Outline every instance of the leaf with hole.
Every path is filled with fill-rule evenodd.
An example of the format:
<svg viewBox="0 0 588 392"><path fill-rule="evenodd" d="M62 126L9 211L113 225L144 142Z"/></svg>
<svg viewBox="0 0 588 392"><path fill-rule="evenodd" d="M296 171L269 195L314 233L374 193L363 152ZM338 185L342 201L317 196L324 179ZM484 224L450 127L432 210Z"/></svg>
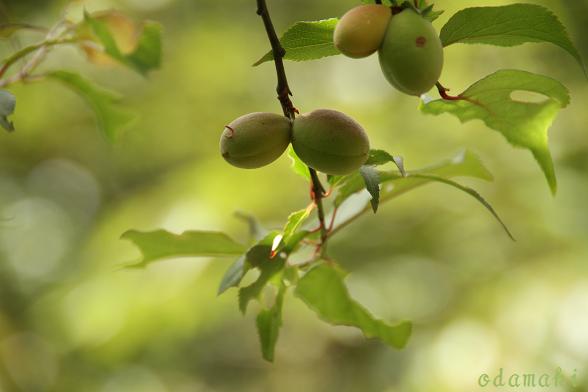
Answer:
<svg viewBox="0 0 588 392"><path fill-rule="evenodd" d="M246 254L246 263L251 267L256 268L260 271L260 275L255 282L239 290L239 308L243 314L245 313L249 302L254 299L259 299L263 290L269 282L282 271L285 265L285 259L279 254L272 255L272 247L275 239L280 233L276 231L270 233L255 245L248 250Z"/></svg>
<svg viewBox="0 0 588 392"><path fill-rule="evenodd" d="M566 87L556 80L545 76L518 70L501 70L484 78L471 86L461 94L462 100L450 101L441 99L421 104L421 111L427 114L439 115L445 113L453 114L463 123L476 119L482 120L487 126L499 132L514 146L530 150L542 169L552 192L556 193L557 185L554 167L548 144L548 131L560 109L566 107L570 101L569 93ZM544 102L524 102L512 99L512 94L519 91L538 93L544 96Z"/></svg>

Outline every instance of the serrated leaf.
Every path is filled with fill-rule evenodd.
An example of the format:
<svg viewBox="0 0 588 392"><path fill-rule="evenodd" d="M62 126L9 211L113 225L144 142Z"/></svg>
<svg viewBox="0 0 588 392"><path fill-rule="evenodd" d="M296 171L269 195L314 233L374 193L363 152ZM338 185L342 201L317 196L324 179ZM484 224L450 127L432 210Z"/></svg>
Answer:
<svg viewBox="0 0 588 392"><path fill-rule="evenodd" d="M286 286L281 284L273 306L268 309L262 309L256 319L256 324L261 346L262 354L264 359L273 363L275 347L279 336L279 331L282 325L282 308Z"/></svg>
<svg viewBox="0 0 588 392"><path fill-rule="evenodd" d="M104 52L114 59L144 75L150 71L159 68L161 64L162 45L161 44L161 24L150 21L143 22L142 31L138 39L135 49L130 53L123 53L118 46L114 37L106 21L95 18L90 13L85 13L85 23L90 27L97 38L99 43L103 46Z"/></svg>
<svg viewBox="0 0 588 392"><path fill-rule="evenodd" d="M485 207L489 211L502 227L508 236L514 241L515 239L506 225L491 205L491 204L484 199L478 192L471 188L462 185L454 181L445 178L432 175L422 174L415 174L411 176L414 177L441 183L449 185L462 191L468 194L473 197Z"/></svg>
<svg viewBox="0 0 588 392"><path fill-rule="evenodd" d="M297 155L291 145L288 146L287 154L291 161L291 167L294 172L309 181L311 180L309 169L302 161Z"/></svg>
<svg viewBox="0 0 588 392"><path fill-rule="evenodd" d="M227 290L232 287L237 287L245 274L248 267L245 262L246 258L244 254L232 263L229 267L222 278L218 288L217 295L221 295Z"/></svg>
<svg viewBox="0 0 588 392"><path fill-rule="evenodd" d="M333 40L333 35L338 18L331 18L329 19L314 21L304 21L296 23L288 29L280 39L282 46L286 51L284 59L295 61L307 61L340 54L334 45ZM269 51L253 65L256 66L268 61L273 61L273 56L272 51Z"/></svg>
<svg viewBox="0 0 588 392"><path fill-rule="evenodd" d="M124 233L120 238L130 240L134 245L138 247L142 255L142 260L138 263L128 266L134 268L142 268L153 262L176 257L197 257L230 256L242 254L245 250L243 246L233 240L225 233L206 231L187 231L181 234L176 234L163 230L147 231L147 232L131 230Z"/></svg>
<svg viewBox="0 0 588 392"><path fill-rule="evenodd" d="M440 35L444 47L455 43L482 44L488 44L508 47L533 42L545 42L553 44L563 49L573 56L584 70L582 58L572 42L564 26L553 12L543 6L532 4L513 4L499 7L477 7L464 9L455 14L442 28Z"/></svg>
<svg viewBox="0 0 588 392"><path fill-rule="evenodd" d="M8 120L8 116L12 115L14 113L16 105L16 97L11 93L5 90L0 90L0 125L6 130L10 132L14 130L14 126L12 122Z"/></svg>
<svg viewBox="0 0 588 392"><path fill-rule="evenodd" d="M362 178L363 178L366 190L370 193L371 197L370 203L372 207L374 213L376 213L379 205L380 188L379 187L380 180L379 173L374 167L363 165L359 171Z"/></svg>
<svg viewBox="0 0 588 392"><path fill-rule="evenodd" d="M420 169L408 171L405 178L399 171L390 170L379 171L380 183L390 185L380 187L380 204L394 197L427 183L424 179L419 179L409 176L412 174L427 174L436 175L444 178L461 177L469 177L492 181L493 177L476 155L468 151L464 151L459 153L451 159L442 162L438 164ZM351 195L364 189L365 183L360 175L357 173L347 177L343 182L335 199L335 205L339 206Z"/></svg>
<svg viewBox="0 0 588 392"><path fill-rule="evenodd" d="M47 77L57 80L63 83L82 97L94 111L97 119L98 127L109 141L114 141L118 133L132 123L136 116L128 111L120 107L120 101L121 97L117 94L101 87L96 86L91 82L77 74L65 71L55 71L48 74Z"/></svg>
<svg viewBox="0 0 588 392"><path fill-rule="evenodd" d="M322 264L311 269L299 280L295 290L295 295L303 301L323 320L334 325L345 325L359 328L367 338L377 338L396 348L403 348L411 335L411 322L402 322L396 325L391 325L373 317L366 309L351 298L344 283L345 273L338 269Z"/></svg>
<svg viewBox="0 0 588 392"><path fill-rule="evenodd" d="M517 70L501 70L475 83L459 96L466 99L456 101L438 100L427 103L421 103L421 109L424 113L436 115L450 113L459 118L462 123L475 119L481 120L489 127L500 132L512 145L530 150L539 164L544 173L552 192L556 192L557 186L556 177L552 159L548 146L548 130L560 109L566 107L570 101L569 93L566 87L556 80L545 76ZM537 93L545 96L545 102L524 102L512 99L512 93L519 91Z"/></svg>
<svg viewBox="0 0 588 392"><path fill-rule="evenodd" d="M0 38L7 39L15 33L21 30L29 30L33 31L46 32L47 29L40 27L28 24L22 23L4 23L0 25Z"/></svg>
<svg viewBox="0 0 588 392"><path fill-rule="evenodd" d="M250 300L259 299L264 288L278 273L282 271L285 264L285 260L278 256L273 259L269 260L269 258L267 263L259 264L260 274L256 281L248 286L244 287L239 290L239 308L242 313L245 314ZM268 247L268 253L272 250Z"/></svg>
<svg viewBox="0 0 588 392"><path fill-rule="evenodd" d="M276 231L270 233L263 239L247 251L246 256L246 262L252 267L259 269L260 274L256 281L248 286L244 287L239 290L239 308L243 314L245 313L249 302L254 299L259 299L264 288L278 273L282 271L285 264L285 259L279 254L272 255L272 247L274 239L280 233Z"/></svg>

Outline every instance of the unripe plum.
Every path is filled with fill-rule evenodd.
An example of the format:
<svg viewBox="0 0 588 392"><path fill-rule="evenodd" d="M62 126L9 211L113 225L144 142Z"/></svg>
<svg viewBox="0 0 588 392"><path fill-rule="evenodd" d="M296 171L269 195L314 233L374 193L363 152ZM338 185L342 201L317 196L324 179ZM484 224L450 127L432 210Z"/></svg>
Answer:
<svg viewBox="0 0 588 392"><path fill-rule="evenodd" d="M296 153L305 164L314 169L327 174L336 175L348 174L360 168L368 158L369 148L368 136L360 124L348 116L335 110L320 109L307 114L300 116L294 120L292 136L292 145Z"/></svg>
<svg viewBox="0 0 588 392"><path fill-rule="evenodd" d="M438 35L431 23L411 9L407 9L392 17L382 44L379 50L379 58L382 71L389 82L399 90L407 94L419 96L428 91L435 85L441 74L444 59L443 52L443 47Z"/></svg>
<svg viewBox="0 0 588 392"><path fill-rule="evenodd" d="M236 167L248 169L258 168L267 165L280 157L290 143L292 123L290 119L278 114L258 112L245 115L238 118L225 127L220 139L220 150L223 157L226 161Z"/></svg>
<svg viewBox="0 0 588 392"><path fill-rule="evenodd" d="M389 7L379 4L369 4L355 7L347 12L340 20L337 24L334 34L334 43L338 50L348 57L355 58L359 58L366 57L378 50L384 38L392 13Z"/></svg>

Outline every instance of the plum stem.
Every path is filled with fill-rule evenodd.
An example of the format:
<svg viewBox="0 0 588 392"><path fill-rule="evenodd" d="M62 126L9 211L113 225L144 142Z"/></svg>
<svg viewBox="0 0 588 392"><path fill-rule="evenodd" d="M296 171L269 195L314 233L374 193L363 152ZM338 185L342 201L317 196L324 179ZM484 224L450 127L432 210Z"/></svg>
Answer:
<svg viewBox="0 0 588 392"><path fill-rule="evenodd" d="M438 83L437 81L436 86L441 97L445 100L449 100L453 101L460 100L464 100L467 99L460 95L456 96L453 96L446 93L451 90L450 89L445 87L439 82Z"/></svg>
<svg viewBox="0 0 588 392"><path fill-rule="evenodd" d="M294 121L295 115L300 112L294 107L291 98L292 92L289 86L283 60L286 53L277 35L265 0L257 0L257 14L262 18L267 36L271 46L277 77L277 84L276 91L278 95L277 97L281 105L284 115ZM328 232L325 223L323 202L322 201L325 195L325 191L315 170L309 167L309 171L311 179L311 198L317 207L317 212L321 234L320 253L323 257L326 253L326 244L328 237Z"/></svg>

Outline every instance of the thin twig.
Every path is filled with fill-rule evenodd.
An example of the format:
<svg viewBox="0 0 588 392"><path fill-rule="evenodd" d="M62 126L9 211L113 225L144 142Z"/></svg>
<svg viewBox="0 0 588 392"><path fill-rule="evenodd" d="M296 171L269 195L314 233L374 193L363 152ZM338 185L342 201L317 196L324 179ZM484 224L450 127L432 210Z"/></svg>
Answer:
<svg viewBox="0 0 588 392"><path fill-rule="evenodd" d="M32 56L17 73L8 78L0 80L0 88L22 81L26 81L32 73L44 59L51 47L59 45L76 43L80 40L76 38L64 38L63 36L71 30L72 26L68 25L65 20L61 20L50 29L46 36L44 41L36 45L31 46L30 50L18 52L13 56L8 58L0 69L0 79L9 68L21 58L35 52ZM62 30L63 25L67 26Z"/></svg>
<svg viewBox="0 0 588 392"><path fill-rule="evenodd" d="M262 18L266 32L268 38L272 49L277 78L277 86L276 90L284 115L293 120L298 111L294 106L291 100L292 92L289 86L284 66L283 59L286 53L277 35L266 4L266 0L257 0L257 14ZM315 170L309 167L312 184L311 185L311 197L317 207L318 216L321 233L321 242L320 247L321 251L321 255L325 255L328 236L327 227L325 226L324 209L322 201L325 191Z"/></svg>

